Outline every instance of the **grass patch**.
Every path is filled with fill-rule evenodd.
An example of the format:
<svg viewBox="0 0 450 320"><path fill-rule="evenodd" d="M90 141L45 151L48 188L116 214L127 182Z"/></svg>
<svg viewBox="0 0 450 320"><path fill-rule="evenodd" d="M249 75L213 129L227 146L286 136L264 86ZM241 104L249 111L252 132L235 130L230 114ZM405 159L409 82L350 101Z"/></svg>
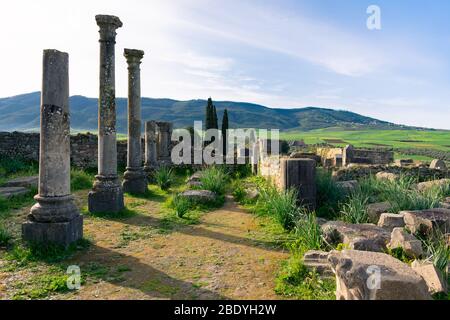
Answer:
<svg viewBox="0 0 450 320"><path fill-rule="evenodd" d="M369 217L367 211L367 206L369 202L369 198L365 194L358 192L349 197L347 202L342 205L341 212L341 219L346 222L351 223L359 224L360 223L365 223L369 222Z"/></svg>
<svg viewBox="0 0 450 320"><path fill-rule="evenodd" d="M71 168L71 190L74 191L89 189L91 188L93 184L94 176L90 174L83 170Z"/></svg>
<svg viewBox="0 0 450 320"><path fill-rule="evenodd" d="M164 283L158 279L153 279L144 283L141 287L142 290L149 292L154 292L159 293L167 297L169 297L175 295L179 290L179 288Z"/></svg>
<svg viewBox="0 0 450 320"><path fill-rule="evenodd" d="M56 270L52 267L51 274L46 274L34 276L28 281L23 283L19 283L14 286L19 289L14 293L13 298L14 300L35 299L40 299L47 298L50 294L57 293L64 293L70 291L67 285L68 275L63 273L62 274L60 270Z"/></svg>
<svg viewBox="0 0 450 320"><path fill-rule="evenodd" d="M275 292L279 295L291 298L306 300L335 300L335 292L336 288L334 279L326 278L322 278L314 271L309 271L298 256L295 255L286 261L284 261L281 270L276 278Z"/></svg>
<svg viewBox="0 0 450 320"><path fill-rule="evenodd" d="M175 211L176 215L181 218L193 207L192 201L185 197L183 197L178 194L177 194L173 196L171 205Z"/></svg>
<svg viewBox="0 0 450 320"><path fill-rule="evenodd" d="M125 208L116 213L112 212L98 212L92 213L94 212L89 212L86 207L82 210L84 214L89 215L93 217L107 219L116 219L121 220L129 218L134 216L138 214L138 213L135 209L131 209L126 207Z"/></svg>
<svg viewBox="0 0 450 320"><path fill-rule="evenodd" d="M200 180L202 188L213 192L217 194L217 195L221 195L225 194L228 182L229 181L228 176L224 168L220 166L211 166L202 171L202 174Z"/></svg>
<svg viewBox="0 0 450 320"><path fill-rule="evenodd" d="M16 245L6 252L5 258L12 263L13 268L19 267L24 267L35 262L56 263L60 262L72 256L77 250L84 250L90 246L90 240L82 239L70 245L68 248L53 244L43 245L45 244L32 243L25 245Z"/></svg>
<svg viewBox="0 0 450 320"><path fill-rule="evenodd" d="M37 191L36 189L32 189L29 193L23 195L11 197L12 198L6 199L0 196L0 218L4 218L7 217L10 212L10 211L14 210L19 209L25 206L30 205L35 202L33 198L36 193L37 195Z"/></svg>
<svg viewBox="0 0 450 320"><path fill-rule="evenodd" d="M316 211L319 217L323 217L329 219L333 218L337 216L339 212L339 203L344 200L345 196L343 191L336 183L332 178L331 172L319 168L316 175L317 191L317 202L319 205Z"/></svg>
<svg viewBox="0 0 450 320"><path fill-rule="evenodd" d="M7 247L11 240L12 240L12 236L8 230L1 224L0 225L0 247Z"/></svg>
<svg viewBox="0 0 450 320"><path fill-rule="evenodd" d="M309 212L304 211L301 217L296 222L294 233L297 239L293 245L302 248L298 251L316 250L320 250L325 248L325 243L321 227L317 224L316 216L314 212L309 213Z"/></svg>
<svg viewBox="0 0 450 320"><path fill-rule="evenodd" d="M162 190L167 191L171 186L173 182L173 173L172 169L167 166L161 166L160 168L156 170L154 174L154 178L156 183L160 188Z"/></svg>

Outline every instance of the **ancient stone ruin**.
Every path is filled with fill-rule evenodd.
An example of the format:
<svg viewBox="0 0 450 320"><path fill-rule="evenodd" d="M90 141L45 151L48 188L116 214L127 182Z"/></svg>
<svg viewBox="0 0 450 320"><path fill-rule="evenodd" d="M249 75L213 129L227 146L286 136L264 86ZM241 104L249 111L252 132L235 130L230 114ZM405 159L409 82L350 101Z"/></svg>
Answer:
<svg viewBox="0 0 450 320"><path fill-rule="evenodd" d="M124 207L124 200L122 188L119 181L117 173L117 154L116 131L115 79L115 47L116 29L122 27L122 22L116 16L97 15L96 20L99 27L100 39L100 80L99 107L98 168L98 174L94 183L92 191L89 193L88 206L90 212L120 212Z"/></svg>
<svg viewBox="0 0 450 320"><path fill-rule="evenodd" d="M141 103L140 80L140 64L144 54L144 52L140 50L125 49L124 54L127 60L128 66L128 138L127 167L124 175L123 188L125 192L139 194L143 194L147 189L147 179L143 169L142 160L141 133Z"/></svg>
<svg viewBox="0 0 450 320"><path fill-rule="evenodd" d="M51 242L67 247L72 243L82 238L83 232L83 217L80 215L70 191L70 130L68 54L54 50L44 50L43 59L43 76L41 104L40 110L41 116L39 170L39 191L35 198L37 202L31 209L28 219L22 226L22 236L25 241L34 243Z"/></svg>

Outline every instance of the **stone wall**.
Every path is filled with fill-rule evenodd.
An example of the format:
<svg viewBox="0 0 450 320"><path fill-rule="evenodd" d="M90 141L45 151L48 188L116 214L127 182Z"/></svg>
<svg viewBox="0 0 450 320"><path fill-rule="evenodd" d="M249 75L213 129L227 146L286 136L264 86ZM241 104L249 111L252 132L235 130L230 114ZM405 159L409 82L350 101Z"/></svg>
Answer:
<svg viewBox="0 0 450 320"><path fill-rule="evenodd" d="M39 143L40 137L39 133L5 132L0 132L0 156L4 156L14 158L19 158L34 161L39 161ZM97 167L97 152L98 148L97 135L91 134L79 134L71 136L71 164L76 167L86 168ZM126 166L127 158L127 140L117 141L118 163L119 166ZM145 145L144 140L142 140L143 156ZM173 148L174 143L172 143L170 149Z"/></svg>
<svg viewBox="0 0 450 320"><path fill-rule="evenodd" d="M316 152L321 158L322 167L336 167L345 166L353 163L356 164L363 164L384 165L389 164L394 162L394 153L392 150L378 149L371 149L355 148L350 145L344 148L326 147L321 147L317 148Z"/></svg>
<svg viewBox="0 0 450 320"><path fill-rule="evenodd" d="M388 166L386 165L376 165L374 166L352 166L345 168L341 168L333 171L333 176L335 180L340 181L356 180L361 178L365 178L375 174L382 171L397 174L410 175L408 176L418 177L419 181L426 181L435 179L450 178L450 171L443 171L421 166L413 167Z"/></svg>
<svg viewBox="0 0 450 320"><path fill-rule="evenodd" d="M258 166L259 168L259 174L264 177L271 181L279 188L281 188L281 178L280 157L276 156L267 156L265 157L260 159Z"/></svg>
<svg viewBox="0 0 450 320"><path fill-rule="evenodd" d="M394 162L394 152L390 150L365 149L358 148L354 148L349 152L343 156L346 160L345 164L354 163L380 164L380 165L392 163ZM346 151L344 148L344 152Z"/></svg>

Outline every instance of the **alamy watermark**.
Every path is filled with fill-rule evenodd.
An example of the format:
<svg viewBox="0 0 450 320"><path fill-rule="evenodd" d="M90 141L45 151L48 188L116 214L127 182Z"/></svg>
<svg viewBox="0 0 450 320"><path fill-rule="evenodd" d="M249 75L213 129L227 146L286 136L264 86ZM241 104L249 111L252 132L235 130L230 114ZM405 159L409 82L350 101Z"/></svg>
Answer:
<svg viewBox="0 0 450 320"><path fill-rule="evenodd" d="M381 25L381 8L377 5L371 5L367 8L366 12L369 16L367 19L366 24L368 29L371 30L381 30L382 26Z"/></svg>
<svg viewBox="0 0 450 320"><path fill-rule="evenodd" d="M66 281L67 288L70 290L80 290L81 286L81 270L79 266L75 265L70 265L67 269L66 273L68 277Z"/></svg>

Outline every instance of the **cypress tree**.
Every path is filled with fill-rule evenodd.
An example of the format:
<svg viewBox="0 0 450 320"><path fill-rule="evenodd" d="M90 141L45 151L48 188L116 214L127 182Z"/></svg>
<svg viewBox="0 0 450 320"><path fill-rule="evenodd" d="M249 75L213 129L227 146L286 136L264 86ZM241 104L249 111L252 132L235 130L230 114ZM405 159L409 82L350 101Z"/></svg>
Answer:
<svg viewBox="0 0 450 320"><path fill-rule="evenodd" d="M212 111L213 106L211 97L209 98L208 98L205 115L205 130L212 128L212 123L213 119L212 115L213 109Z"/></svg>
<svg viewBox="0 0 450 320"><path fill-rule="evenodd" d="M223 114L222 123L222 129L221 127L222 133L223 151L224 155L226 155L227 151L227 130L229 127L228 114L227 109L225 109Z"/></svg>
<svg viewBox="0 0 450 320"><path fill-rule="evenodd" d="M212 110L212 128L217 129L218 129L218 120L217 113L215 105L213 105Z"/></svg>

